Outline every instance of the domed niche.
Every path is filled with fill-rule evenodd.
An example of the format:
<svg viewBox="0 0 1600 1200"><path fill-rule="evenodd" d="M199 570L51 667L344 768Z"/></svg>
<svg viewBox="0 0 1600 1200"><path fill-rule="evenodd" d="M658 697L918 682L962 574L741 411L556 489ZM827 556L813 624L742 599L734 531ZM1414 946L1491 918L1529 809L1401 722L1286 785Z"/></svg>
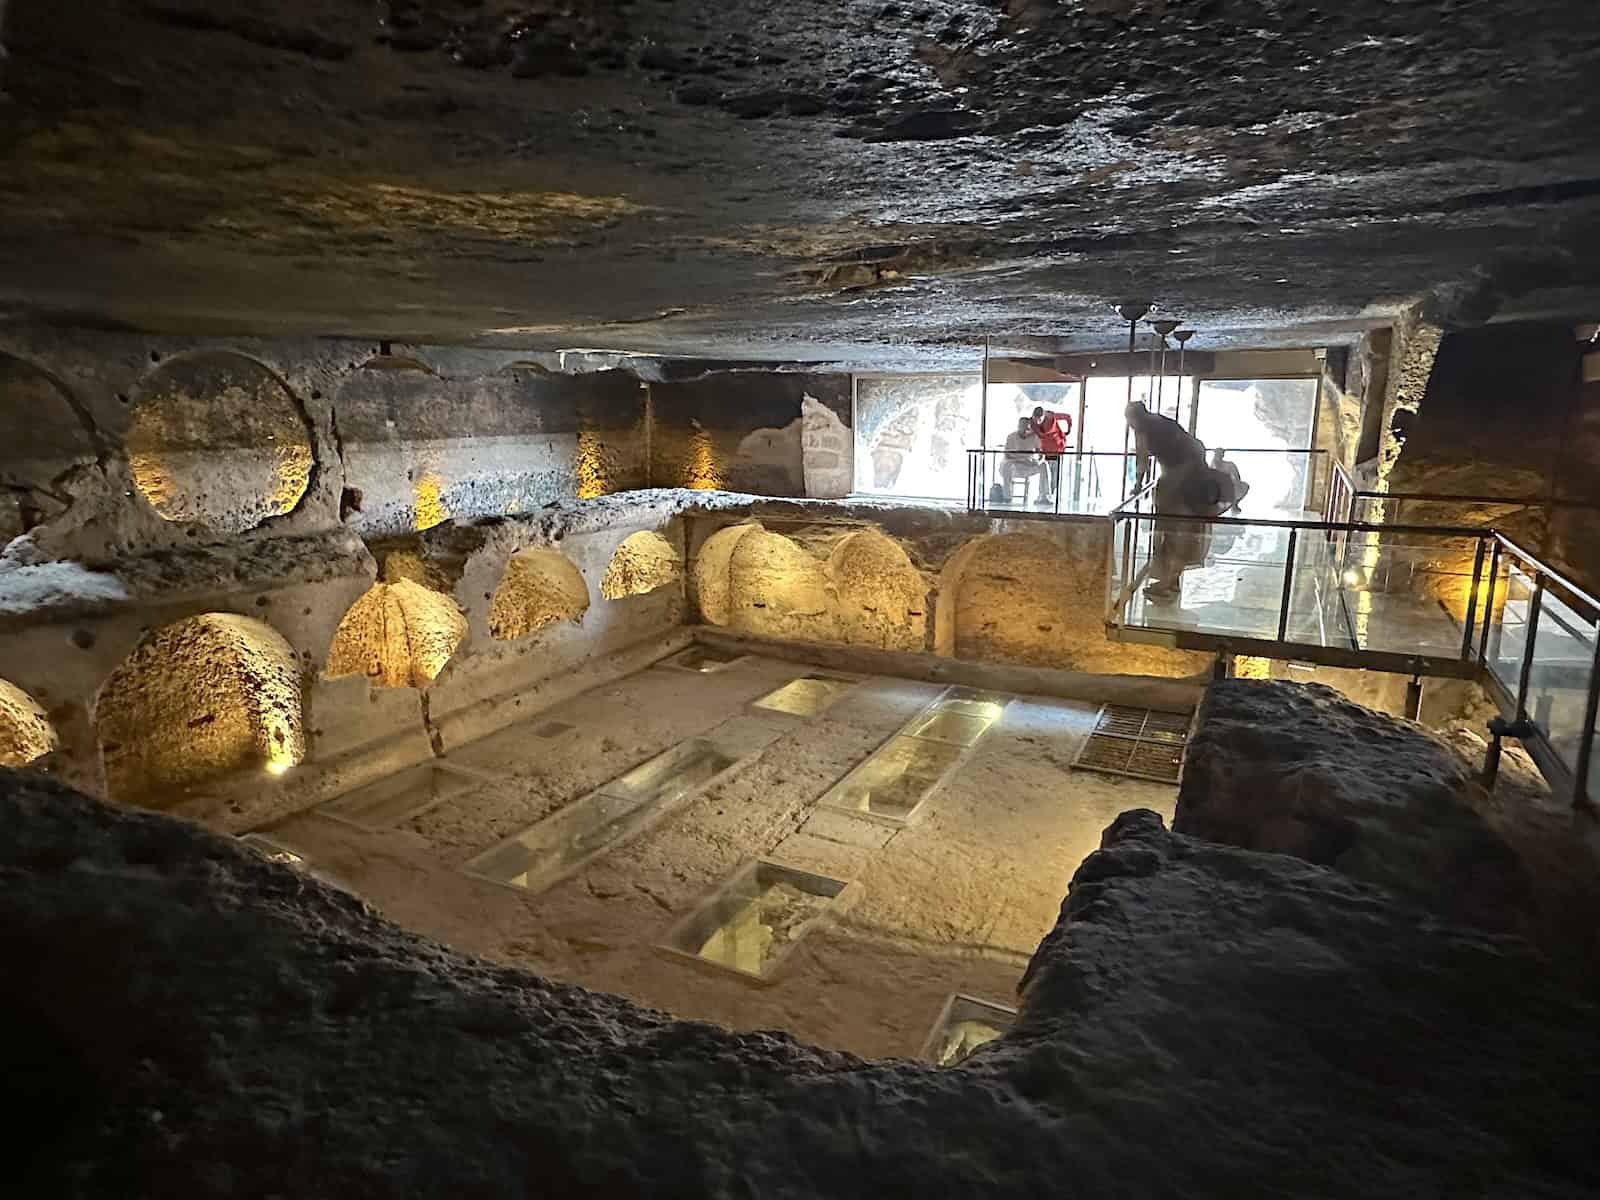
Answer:
<svg viewBox="0 0 1600 1200"><path fill-rule="evenodd" d="M23 767L55 749L58 743L55 731L45 711L31 696L10 682L0 679L0 767Z"/></svg>
<svg viewBox="0 0 1600 1200"><path fill-rule="evenodd" d="M467 622L453 598L404 577L391 582L377 582L352 605L337 627L323 675L330 679L362 674L375 686L398 688L425 688L435 680L467 634Z"/></svg>
<svg viewBox="0 0 1600 1200"><path fill-rule="evenodd" d="M658 533L642 531L630 535L617 547L603 577L600 590L604 599L613 600L635 595L642 595L673 584L682 577L682 559L669 541Z"/></svg>
<svg viewBox="0 0 1600 1200"><path fill-rule="evenodd" d="M275 375L255 360L232 353L208 353L172 359L147 377L130 415L125 444L134 484L159 515L169 521L198 523L222 532L238 533L294 510L308 489L314 462L309 423L298 401Z"/></svg>
<svg viewBox="0 0 1600 1200"><path fill-rule="evenodd" d="M1059 545L1033 534L999 534L977 538L952 557L941 586L941 602L953 607L953 644L948 649L958 658L1048 666L1069 665L1083 635L1074 628L1074 610L1081 605L1080 569Z"/></svg>
<svg viewBox="0 0 1600 1200"><path fill-rule="evenodd" d="M526 637L562 620L580 621L590 602L587 586L576 566L559 551L545 547L518 551L509 561L499 584L492 596L489 617L490 634L494 639L508 641Z"/></svg>
<svg viewBox="0 0 1600 1200"><path fill-rule="evenodd" d="M898 542L874 529L862 529L841 540L829 557L827 571L833 586L837 638L843 642L895 650L919 651L926 648L927 581Z"/></svg>
<svg viewBox="0 0 1600 1200"><path fill-rule="evenodd" d="M115 799L154 808L169 807L191 789L237 772L263 769L278 774L304 759L305 747L300 670L293 649L273 628L259 621L229 613L210 613L181 620L148 634L103 686L96 708L96 722L109 794Z"/></svg>

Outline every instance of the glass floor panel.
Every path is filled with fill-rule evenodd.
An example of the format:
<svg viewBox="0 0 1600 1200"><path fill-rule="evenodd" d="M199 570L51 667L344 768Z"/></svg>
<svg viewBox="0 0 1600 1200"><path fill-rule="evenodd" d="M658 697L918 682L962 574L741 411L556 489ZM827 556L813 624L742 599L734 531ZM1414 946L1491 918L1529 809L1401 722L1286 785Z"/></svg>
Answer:
<svg viewBox="0 0 1600 1200"><path fill-rule="evenodd" d="M846 887L846 882L759 860L746 866L670 932L664 946L669 950L761 981L770 979L783 959L838 899Z"/></svg>
<svg viewBox="0 0 1600 1200"><path fill-rule="evenodd" d="M716 672L742 660L745 655L702 645L692 645L660 661L658 665L705 673Z"/></svg>
<svg viewBox="0 0 1600 1200"><path fill-rule="evenodd" d="M954 1066L962 1062L981 1046L997 1039L1010 1029L1017 1016L1015 1009L997 1003L959 994L950 996L924 1044L921 1059L939 1066Z"/></svg>
<svg viewBox="0 0 1600 1200"><path fill-rule="evenodd" d="M897 734L857 767L819 801L819 805L862 814L898 823L906 823L962 756L963 746Z"/></svg>
<svg viewBox="0 0 1600 1200"><path fill-rule="evenodd" d="M377 829L395 826L436 806L444 801L488 782L485 778L438 763L424 763L358 788L319 806L318 811L324 815L364 829Z"/></svg>
<svg viewBox="0 0 1600 1200"><path fill-rule="evenodd" d="M528 891L541 891L608 847L641 831L659 817L668 805L709 782L739 760L703 740L693 739L667 750L465 863L463 871Z"/></svg>
<svg viewBox="0 0 1600 1200"><path fill-rule="evenodd" d="M904 729L904 735L920 738L927 738L962 746L972 746L987 731L997 717L966 715L949 702L938 702L925 713L914 719Z"/></svg>
<svg viewBox="0 0 1600 1200"><path fill-rule="evenodd" d="M855 685L856 680L822 675L809 675L791 681L753 702L754 707L800 716L816 715L832 705L846 690Z"/></svg>
<svg viewBox="0 0 1600 1200"><path fill-rule="evenodd" d="M596 790L624 798L634 798L646 803L669 802L702 785L733 764L737 760L704 739L691 739L651 758Z"/></svg>

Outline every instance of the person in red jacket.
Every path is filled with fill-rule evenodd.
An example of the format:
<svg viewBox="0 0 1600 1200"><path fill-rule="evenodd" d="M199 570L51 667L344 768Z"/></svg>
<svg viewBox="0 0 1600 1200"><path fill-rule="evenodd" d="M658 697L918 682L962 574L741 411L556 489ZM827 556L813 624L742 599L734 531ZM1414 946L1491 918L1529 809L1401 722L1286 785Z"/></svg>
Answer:
<svg viewBox="0 0 1600 1200"><path fill-rule="evenodd" d="M1040 405L1033 410L1032 422L1041 453L1045 455L1050 474L1050 495L1040 495L1039 503L1053 503L1053 499L1060 486L1062 456L1067 452L1067 440L1071 433L1072 421L1070 414L1046 410Z"/></svg>

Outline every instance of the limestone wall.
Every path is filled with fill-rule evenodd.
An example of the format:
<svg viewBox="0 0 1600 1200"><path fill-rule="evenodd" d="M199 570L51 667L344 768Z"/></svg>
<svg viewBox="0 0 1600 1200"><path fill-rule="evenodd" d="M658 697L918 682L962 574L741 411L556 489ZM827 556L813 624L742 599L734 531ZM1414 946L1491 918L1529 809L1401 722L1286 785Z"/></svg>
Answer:
<svg viewBox="0 0 1600 1200"><path fill-rule="evenodd" d="M657 569L647 590L601 587L623 538L646 533L681 558L683 536L672 523L684 503L638 500L647 481L646 395L635 373L610 368L572 376L507 352L369 343L166 338L11 327L0 333L0 660L5 663L3 752L7 761L32 760L99 794L233 818L313 802L318 790L425 757L470 731L511 721L529 690L682 625L682 572ZM548 629L529 599L497 639L489 614L520 553L545 555L563 564L584 600ZM621 489L631 494L619 510L597 498Z"/></svg>
<svg viewBox="0 0 1600 1200"><path fill-rule="evenodd" d="M745 512L690 519L690 602L701 621L733 632L785 640L833 642L929 652L949 657L1113 674L1190 675L1205 669L1210 656L1109 641L1103 630L1110 528L1102 518L994 521L951 511L870 503L795 506L755 504Z"/></svg>
<svg viewBox="0 0 1600 1200"><path fill-rule="evenodd" d="M650 473L655 485L705 490L718 488L769 496L844 497L852 486L851 383L849 375L764 371L715 371L690 379L651 383Z"/></svg>

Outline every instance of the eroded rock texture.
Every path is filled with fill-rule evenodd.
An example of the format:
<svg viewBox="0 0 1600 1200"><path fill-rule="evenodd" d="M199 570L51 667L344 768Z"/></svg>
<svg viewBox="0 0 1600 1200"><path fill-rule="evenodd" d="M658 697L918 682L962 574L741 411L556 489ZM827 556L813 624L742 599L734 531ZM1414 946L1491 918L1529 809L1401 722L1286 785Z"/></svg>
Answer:
<svg viewBox="0 0 1600 1200"><path fill-rule="evenodd" d="M1600 57L1600 13L1577 0L1348 0L1340 5L1273 0L1099 0L1069 4L982 0L677 0L673 3L423 0L334 5L321 0L167 0L90 5L13 0L6 12L0 294L10 306L178 328L199 319L251 329L511 337L554 346L913 361L943 347L954 366L990 331L1068 334L1090 349L1116 340L1115 299L1147 290L1218 342L1395 313L1397 302L1431 290L1435 322L1572 307L1600 287L1592 246L1600 220L1594 76Z"/></svg>
<svg viewBox="0 0 1600 1200"><path fill-rule="evenodd" d="M151 813L102 806L35 775L0 770L0 946L9 970L0 998L0 1050L19 1106L9 1129L25 1152L7 1167L20 1195L635 1196L1141 1195L1238 1196L1592 1195L1600 1174L1591 1118L1600 1103L1600 1012L1558 987L1522 943L1442 925L1356 882L1287 857L1261 855L1168 834L1152 812L1124 813L1077 875L1058 926L1033 959L1018 1029L949 1071L809 1049L780 1034L733 1035L456 954L392 927L355 899L200 829Z"/></svg>
<svg viewBox="0 0 1600 1200"><path fill-rule="evenodd" d="M1187 755L1174 826L1179 832L1251 849L1292 855L1379 885L1461 919L1493 929L1530 932L1531 881L1509 845L1489 827L1469 803L1470 775L1463 759L1446 744L1414 724L1363 708L1325 685L1230 679L1210 686Z"/></svg>

